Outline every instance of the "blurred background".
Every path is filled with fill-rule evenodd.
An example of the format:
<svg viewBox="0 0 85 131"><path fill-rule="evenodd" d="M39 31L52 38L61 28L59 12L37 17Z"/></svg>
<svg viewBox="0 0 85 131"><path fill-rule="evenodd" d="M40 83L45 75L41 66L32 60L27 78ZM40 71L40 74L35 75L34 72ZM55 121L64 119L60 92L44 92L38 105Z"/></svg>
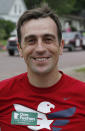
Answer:
<svg viewBox="0 0 85 131"><path fill-rule="evenodd" d="M73 40L73 43L75 43L74 40L76 36L79 40L80 38L80 43L79 45L79 41L77 42L77 46L82 46L82 50L83 49L85 48L85 39L84 41L85 33L85 9L84 4L85 6L85 1L83 0L49 0L6 0L0 0L0 48L2 48L4 49L7 44L7 42L8 38L12 36L16 36L16 24L19 17L25 10L34 8L45 2L54 10L59 17L61 22L62 28L62 32L80 32L72 34L74 33L67 34L69 33L63 33L63 39L64 39L66 44ZM65 45L65 48L68 48L69 51L73 50L76 45L73 45L71 44L72 47L66 47ZM83 41L82 39L83 36Z"/></svg>
<svg viewBox="0 0 85 131"><path fill-rule="evenodd" d="M18 54L17 46L17 42L16 25L17 21L22 13L28 9L31 9L40 5L43 3L48 3L48 4L56 13L58 15L61 22L62 28L62 37L64 41L65 45L64 46L64 57L61 57L60 60L60 68L63 69L74 68L78 67L80 70L76 71L79 72L75 75L73 71L71 69L70 74L70 75L74 75L76 77L80 75L82 71L84 82L85 80L85 57L84 59L85 53L85 0L0 0L0 76L1 78L0 79L3 79L8 76L8 73L10 78L10 74L14 75L13 69L14 70L15 69L13 61L16 62L18 58L21 62L21 59L16 57L16 56L20 56ZM23 61L22 61L18 70L15 74L20 73L25 71ZM16 63L17 69L19 64L19 63L18 62ZM7 69L10 67L11 70ZM7 71L7 76L5 74ZM70 59L68 57L69 55ZM73 61L70 60L72 59ZM3 75L4 77L1 76ZM3 61L4 59L4 63ZM64 62L65 60L65 64ZM13 66L12 64L13 62ZM83 64L83 68L82 66Z"/></svg>

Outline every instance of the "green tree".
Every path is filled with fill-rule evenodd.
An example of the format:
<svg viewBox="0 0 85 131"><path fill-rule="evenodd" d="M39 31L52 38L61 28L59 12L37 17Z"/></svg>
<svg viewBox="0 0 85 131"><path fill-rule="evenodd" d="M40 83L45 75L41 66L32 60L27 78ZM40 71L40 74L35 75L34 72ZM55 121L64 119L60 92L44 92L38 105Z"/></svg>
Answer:
<svg viewBox="0 0 85 131"><path fill-rule="evenodd" d="M0 22L0 38L3 39L7 39L10 35L10 33L14 30L15 26L15 23L14 23L10 21L1 19Z"/></svg>
<svg viewBox="0 0 85 131"><path fill-rule="evenodd" d="M34 8L35 7L39 5L43 2L49 3L47 4L57 12L55 13L61 14L59 15L66 14L78 14L83 10L85 10L85 0L24 0L28 9Z"/></svg>
<svg viewBox="0 0 85 131"><path fill-rule="evenodd" d="M74 7L76 0L31 0L27 1L29 0L24 0L28 9L32 8L44 2L48 3L48 5L52 8L59 14L69 14L71 12L73 12L71 11L75 8Z"/></svg>
<svg viewBox="0 0 85 131"><path fill-rule="evenodd" d="M35 7L39 5L42 1L43 0L24 0L25 3L28 9L34 8Z"/></svg>
<svg viewBox="0 0 85 131"><path fill-rule="evenodd" d="M0 28L0 40L2 40L6 37L6 33L4 29L2 28Z"/></svg>
<svg viewBox="0 0 85 131"><path fill-rule="evenodd" d="M60 15L65 14L69 14L74 8L74 7L76 0L46 0L49 6L55 10L57 14L62 14Z"/></svg>
<svg viewBox="0 0 85 131"><path fill-rule="evenodd" d="M85 10L85 0L76 0L74 7L74 9L72 11L73 14L81 14L79 13L83 10Z"/></svg>

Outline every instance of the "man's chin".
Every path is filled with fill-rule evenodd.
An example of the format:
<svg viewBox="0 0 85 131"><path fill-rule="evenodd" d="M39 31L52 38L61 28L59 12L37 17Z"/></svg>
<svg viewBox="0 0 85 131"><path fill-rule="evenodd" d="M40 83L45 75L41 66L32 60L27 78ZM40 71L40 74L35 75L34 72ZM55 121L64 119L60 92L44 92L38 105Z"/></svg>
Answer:
<svg viewBox="0 0 85 131"><path fill-rule="evenodd" d="M37 70L33 70L34 74L39 75L45 75L49 73L51 71L47 69L35 69Z"/></svg>

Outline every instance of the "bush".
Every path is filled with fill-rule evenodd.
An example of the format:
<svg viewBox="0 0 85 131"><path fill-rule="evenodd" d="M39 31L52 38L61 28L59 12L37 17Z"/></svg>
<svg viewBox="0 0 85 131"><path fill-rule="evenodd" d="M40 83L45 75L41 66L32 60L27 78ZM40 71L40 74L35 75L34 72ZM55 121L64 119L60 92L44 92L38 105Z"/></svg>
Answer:
<svg viewBox="0 0 85 131"><path fill-rule="evenodd" d="M71 26L71 30L73 31L77 31L77 29L75 27Z"/></svg>
<svg viewBox="0 0 85 131"><path fill-rule="evenodd" d="M2 27L0 30L0 40L4 39L6 36L6 32Z"/></svg>
<svg viewBox="0 0 85 131"><path fill-rule="evenodd" d="M0 22L0 39L7 39L10 35L10 34L14 29L16 25L14 25L16 24L8 20L5 20L1 19Z"/></svg>

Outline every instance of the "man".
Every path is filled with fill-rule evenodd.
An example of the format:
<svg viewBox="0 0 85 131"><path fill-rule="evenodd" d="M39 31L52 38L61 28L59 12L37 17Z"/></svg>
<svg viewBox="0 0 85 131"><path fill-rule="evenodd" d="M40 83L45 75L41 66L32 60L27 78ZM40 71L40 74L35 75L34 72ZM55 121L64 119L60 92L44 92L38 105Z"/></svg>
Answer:
<svg viewBox="0 0 85 131"><path fill-rule="evenodd" d="M0 82L0 121L1 131L28 131L32 130L37 131L35 130L48 131L76 131L85 130L85 83L79 81L75 79L68 76L62 72L58 70L58 63L59 55L61 55L63 50L64 43L62 39L61 28L59 20L55 13L45 5L43 7L30 10L26 11L20 18L17 25L18 42L18 46L19 52L21 57L23 57L27 66L27 72L6 80Z"/></svg>

